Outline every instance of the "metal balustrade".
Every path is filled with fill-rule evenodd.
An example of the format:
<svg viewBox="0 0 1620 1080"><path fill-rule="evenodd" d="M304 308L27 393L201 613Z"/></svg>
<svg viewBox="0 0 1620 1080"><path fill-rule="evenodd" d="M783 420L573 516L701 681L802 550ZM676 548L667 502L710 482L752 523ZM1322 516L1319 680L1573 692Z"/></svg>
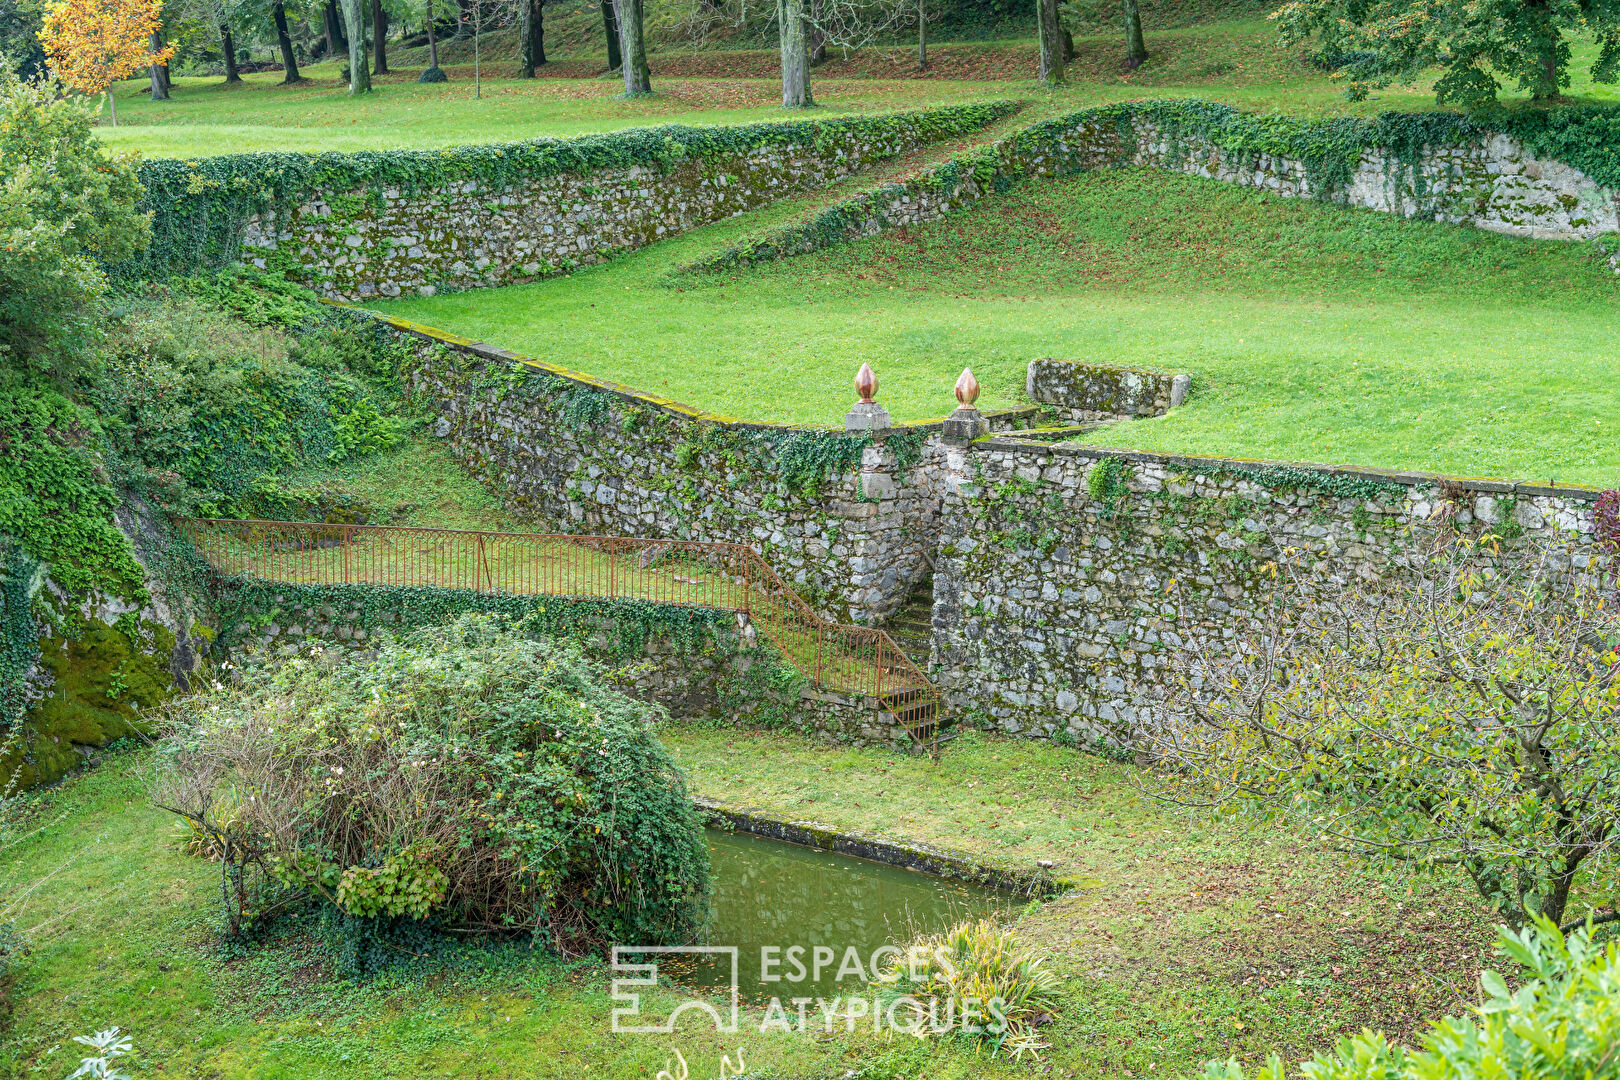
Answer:
<svg viewBox="0 0 1620 1080"><path fill-rule="evenodd" d="M745 545L657 539L470 531L412 527L188 518L179 527L218 575L306 585L348 584L462 589L491 594L567 596L687 605L738 612L818 689L867 697L919 739L934 735L945 715L944 703L936 688L884 630L823 620L757 553Z"/></svg>

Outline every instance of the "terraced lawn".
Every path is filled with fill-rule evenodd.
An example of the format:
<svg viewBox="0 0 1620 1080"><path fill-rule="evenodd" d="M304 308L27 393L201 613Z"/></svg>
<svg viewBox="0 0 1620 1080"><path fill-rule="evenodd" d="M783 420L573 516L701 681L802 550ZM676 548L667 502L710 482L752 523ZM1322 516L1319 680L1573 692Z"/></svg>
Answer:
<svg viewBox="0 0 1620 1080"><path fill-rule="evenodd" d="M680 274L683 265L767 222L787 219L826 194L725 222L568 277L521 286L380 303L377 308L719 412L772 421L837 426L852 399L849 380L861 362L871 362L882 381L879 397L900 420L940 416L953 407L950 388L962 367L971 366L985 389L981 407L1019 405L1028 359L1051 356L1190 371L1194 390L1186 406L1167 417L1121 425L1096 434L1095 441L1137 449L1339 463L1599 485L1620 481L1619 279L1591 244L1534 241L1270 195L1152 170L1110 170L1054 181L1032 181L946 220L732 275Z"/></svg>

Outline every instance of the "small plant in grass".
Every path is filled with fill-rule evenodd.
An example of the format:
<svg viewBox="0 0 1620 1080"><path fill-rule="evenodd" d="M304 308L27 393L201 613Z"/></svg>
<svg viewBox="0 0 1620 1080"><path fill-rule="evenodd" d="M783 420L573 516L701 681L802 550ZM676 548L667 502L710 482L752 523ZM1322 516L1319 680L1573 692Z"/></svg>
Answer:
<svg viewBox="0 0 1620 1080"><path fill-rule="evenodd" d="M1538 919L1536 925L1516 932L1502 928L1496 951L1520 965L1523 984L1515 991L1501 975L1488 970L1481 976L1486 1002L1461 1017L1448 1017L1433 1023L1416 1051L1392 1045L1383 1033L1368 1031L1341 1040L1330 1054L1319 1053L1299 1066L1297 1075L1309 1080L1460 1080L1489 1077L1500 1080L1611 1080L1620 1076L1620 943L1594 944L1585 926L1566 937L1547 919ZM1248 1075L1236 1059L1207 1064L1201 1080L1244 1080ZM1288 1073L1279 1057L1273 1053L1253 1080L1283 1080Z"/></svg>
<svg viewBox="0 0 1620 1080"><path fill-rule="evenodd" d="M130 1053L133 1048L132 1040L115 1026L88 1036L75 1036L74 1041L92 1049L96 1053L82 1058L79 1068L69 1076L69 1080L82 1077L94 1080L131 1080L130 1075L113 1067L114 1060Z"/></svg>
<svg viewBox="0 0 1620 1080"><path fill-rule="evenodd" d="M923 1038L931 1034L956 1034L990 1047L993 1055L1004 1051L1013 1057L1036 1056L1049 1045L1039 1035L1038 1026L1051 1018L1058 1005L1058 979L1041 961L1021 945L1014 930L984 919L966 921L941 934L922 937L893 959L879 982L900 997L895 1008L896 1021ZM947 1025L947 1017L956 1017L957 1024ZM977 1009L979 1021L969 1019Z"/></svg>

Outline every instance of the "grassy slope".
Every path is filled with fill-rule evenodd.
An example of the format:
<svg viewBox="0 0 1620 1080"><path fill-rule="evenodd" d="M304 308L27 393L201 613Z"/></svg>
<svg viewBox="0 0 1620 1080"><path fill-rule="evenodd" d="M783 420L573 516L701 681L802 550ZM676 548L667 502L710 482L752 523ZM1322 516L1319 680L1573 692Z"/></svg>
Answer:
<svg viewBox="0 0 1620 1080"><path fill-rule="evenodd" d="M1020 403L1026 361L1044 355L1190 370L1195 388L1187 406L1170 417L1118 426L1096 436L1110 445L1605 484L1620 478L1620 446L1612 435L1620 407L1612 342L1620 331L1620 282L1585 245L1541 242L1268 196L1214 182L1149 171L1111 171L1029 185L942 222L731 276L668 283L669 269L753 226L730 221L564 279L378 305L391 311L718 411L769 420L836 424L847 406L849 373L867 359L882 379L881 398L899 419L942 415L957 372L970 364L985 387L982 407Z"/></svg>
<svg viewBox="0 0 1620 1080"><path fill-rule="evenodd" d="M789 735L670 726L662 734L704 793L851 828L928 840L984 857L1020 861L1049 856L1082 879L1082 890L1024 915L1023 928L1064 974L1071 1001L1053 1032L1052 1076L1178 1075L1205 1057L1282 1046L1302 1052L1364 1022L1403 1031L1471 994L1487 923L1456 890L1362 875L1315 853L1288 829L1213 828L1142 800L1132 787L1136 770L1062 748L964 738L938 764L884 753L823 748ZM34 955L8 991L17 1014L0 1047L0 1077L68 1072L69 1035L116 1023L130 1030L140 1051L135 1074L235 1078L578 1076L648 1077L678 1044L701 1077L716 1073L720 1051L744 1043L751 1066L765 1076L834 1077L856 1068L869 1076L1028 1076L962 1052L844 1037L829 1040L683 1033L676 1039L607 1035L611 1003L602 969L593 965L572 969L526 953L443 956L359 985L334 979L314 936L292 926L240 958L220 954L209 922L218 887L215 868L179 854L165 815L146 804L139 781L144 754L115 756L40 796L36 834L7 853L2 885L45 879L23 904L18 925L33 928Z"/></svg>

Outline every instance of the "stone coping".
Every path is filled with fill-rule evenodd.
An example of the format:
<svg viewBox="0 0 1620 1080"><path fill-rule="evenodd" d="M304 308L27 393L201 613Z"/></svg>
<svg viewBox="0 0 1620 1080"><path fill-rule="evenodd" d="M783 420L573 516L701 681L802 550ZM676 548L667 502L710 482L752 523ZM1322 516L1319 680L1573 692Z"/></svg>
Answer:
<svg viewBox="0 0 1620 1080"><path fill-rule="evenodd" d="M1046 897L1061 891L1061 884L1044 867L1036 866L1027 871L989 866L918 843L889 841L858 834L840 832L820 823L785 820L752 808L728 805L716 799L694 794L691 801L709 818L710 822L732 830L926 873L936 877L973 883L1005 893L1028 897Z"/></svg>
<svg viewBox="0 0 1620 1080"><path fill-rule="evenodd" d="M1018 452L1093 458L1113 458L1137 463L1227 469L1236 474L1266 468L1302 469L1350 478L1392 483L1415 487L1430 485L1455 485L1465 490L1485 493L1566 498L1595 503L1604 489L1553 483L1539 484L1487 477L1469 477L1438 473L1367 468L1318 463L1194 455L1167 454L1063 443L1056 444L991 434L976 440L970 446L976 450Z"/></svg>
<svg viewBox="0 0 1620 1080"><path fill-rule="evenodd" d="M845 428L749 421L729 414L710 413L684 403L458 335L436 328L341 301L322 299L322 303L379 321L411 335L488 359L530 366L551 376L589 389L608 394L685 419L755 431L788 432L798 431L845 434ZM947 417L894 423L890 430L929 433L941 430ZM1039 408L1031 405L1006 408L985 413L986 419L1017 420L1038 416Z"/></svg>

